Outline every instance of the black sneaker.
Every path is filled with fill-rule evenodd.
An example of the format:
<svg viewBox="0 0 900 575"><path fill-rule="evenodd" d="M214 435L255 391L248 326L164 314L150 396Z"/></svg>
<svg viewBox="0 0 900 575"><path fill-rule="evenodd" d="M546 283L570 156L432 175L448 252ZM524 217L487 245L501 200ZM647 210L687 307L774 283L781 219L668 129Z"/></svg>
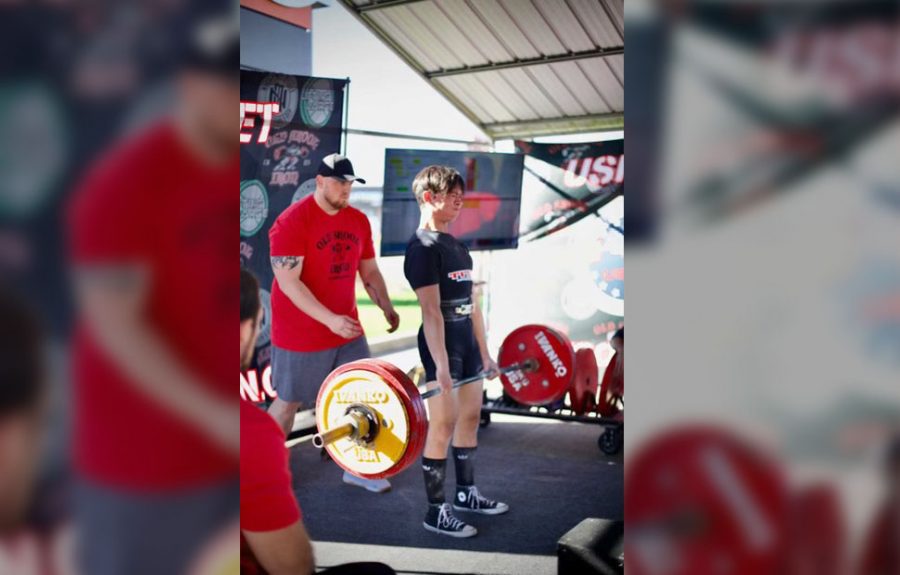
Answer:
<svg viewBox="0 0 900 575"><path fill-rule="evenodd" d="M474 536L478 533L476 528L461 521L453 516L449 503L444 503L440 505L430 505L423 524L426 530L445 535L458 538L466 538Z"/></svg>
<svg viewBox="0 0 900 575"><path fill-rule="evenodd" d="M508 505L504 503L495 501L482 496L476 486L462 487L458 486L453 506L454 510L473 512L489 515L497 515L505 513L509 510Z"/></svg>

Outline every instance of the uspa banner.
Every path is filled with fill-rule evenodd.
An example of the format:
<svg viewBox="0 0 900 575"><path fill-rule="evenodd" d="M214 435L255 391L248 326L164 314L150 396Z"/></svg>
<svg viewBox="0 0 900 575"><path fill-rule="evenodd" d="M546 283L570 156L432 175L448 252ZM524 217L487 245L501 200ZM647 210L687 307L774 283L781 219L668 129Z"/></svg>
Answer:
<svg viewBox="0 0 900 575"><path fill-rule="evenodd" d="M520 236L527 242L556 232L584 218L595 214L603 206L624 193L624 139L610 141L572 144L542 144L520 141L515 142L517 150L530 158L525 163L525 184L527 189L538 190L523 197Z"/></svg>
<svg viewBox="0 0 900 575"><path fill-rule="evenodd" d="M241 70L241 173L240 256L241 266L250 269L260 280L264 317L254 363L255 369L241 377L241 394L253 400L262 400L264 388L271 392L268 367L270 355L270 292L273 276L269 262L268 231L279 214L292 204L314 191L316 167L324 156L340 151L344 100L345 80L286 75Z"/></svg>

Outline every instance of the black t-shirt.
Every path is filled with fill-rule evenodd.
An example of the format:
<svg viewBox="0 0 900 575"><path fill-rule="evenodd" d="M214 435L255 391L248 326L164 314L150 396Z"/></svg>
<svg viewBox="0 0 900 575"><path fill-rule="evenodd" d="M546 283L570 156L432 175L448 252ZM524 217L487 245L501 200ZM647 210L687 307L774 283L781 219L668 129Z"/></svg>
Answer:
<svg viewBox="0 0 900 575"><path fill-rule="evenodd" d="M404 264L405 276L414 290L431 285L439 284L441 302L470 298L472 293L472 258L467 247L450 234L419 229L410 240L407 246Z"/></svg>

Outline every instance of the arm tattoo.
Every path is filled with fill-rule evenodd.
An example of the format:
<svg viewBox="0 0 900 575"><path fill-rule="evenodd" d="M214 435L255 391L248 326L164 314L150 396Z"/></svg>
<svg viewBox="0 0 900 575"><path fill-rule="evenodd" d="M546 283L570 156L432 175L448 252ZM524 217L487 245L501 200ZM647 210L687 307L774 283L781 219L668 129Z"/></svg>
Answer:
<svg viewBox="0 0 900 575"><path fill-rule="evenodd" d="M275 269L292 269L296 267L299 263L301 258L296 256L275 256L270 258L272 265Z"/></svg>

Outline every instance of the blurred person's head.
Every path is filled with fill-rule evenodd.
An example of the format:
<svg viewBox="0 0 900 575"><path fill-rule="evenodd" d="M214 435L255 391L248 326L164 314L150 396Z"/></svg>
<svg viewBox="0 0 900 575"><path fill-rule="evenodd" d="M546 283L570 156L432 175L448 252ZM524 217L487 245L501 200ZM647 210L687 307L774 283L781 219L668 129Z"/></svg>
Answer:
<svg viewBox="0 0 900 575"><path fill-rule="evenodd" d="M259 292L259 283L253 274L241 267L240 276L240 339L241 371L249 368L253 356L263 312L260 301Z"/></svg>
<svg viewBox="0 0 900 575"><path fill-rule="evenodd" d="M611 337L609 342L611 347L618 353L622 353L624 350L624 328L620 328Z"/></svg>
<svg viewBox="0 0 900 575"><path fill-rule="evenodd" d="M322 159L318 168L316 179L316 198L320 205L335 212L348 206L352 184L357 181L364 184L365 180L356 176L352 164L349 159L337 153L333 153Z"/></svg>
<svg viewBox="0 0 900 575"><path fill-rule="evenodd" d="M239 23L232 13L223 13L199 19L187 32L187 56L179 78L180 110L182 122L189 127L190 137L205 150L227 157L237 149L238 143L234 136L235 107L240 98L239 65L240 44Z"/></svg>
<svg viewBox="0 0 900 575"><path fill-rule="evenodd" d="M43 335L36 318L25 303L0 287L0 533L14 529L24 521L35 488L44 432L42 424L45 404L45 378L43 364Z"/></svg>
<svg viewBox="0 0 900 575"><path fill-rule="evenodd" d="M440 223L450 223L458 217L462 209L465 186L462 178L458 171L448 166L431 165L421 170L415 177L412 185L414 194L422 212L423 218L432 219Z"/></svg>

